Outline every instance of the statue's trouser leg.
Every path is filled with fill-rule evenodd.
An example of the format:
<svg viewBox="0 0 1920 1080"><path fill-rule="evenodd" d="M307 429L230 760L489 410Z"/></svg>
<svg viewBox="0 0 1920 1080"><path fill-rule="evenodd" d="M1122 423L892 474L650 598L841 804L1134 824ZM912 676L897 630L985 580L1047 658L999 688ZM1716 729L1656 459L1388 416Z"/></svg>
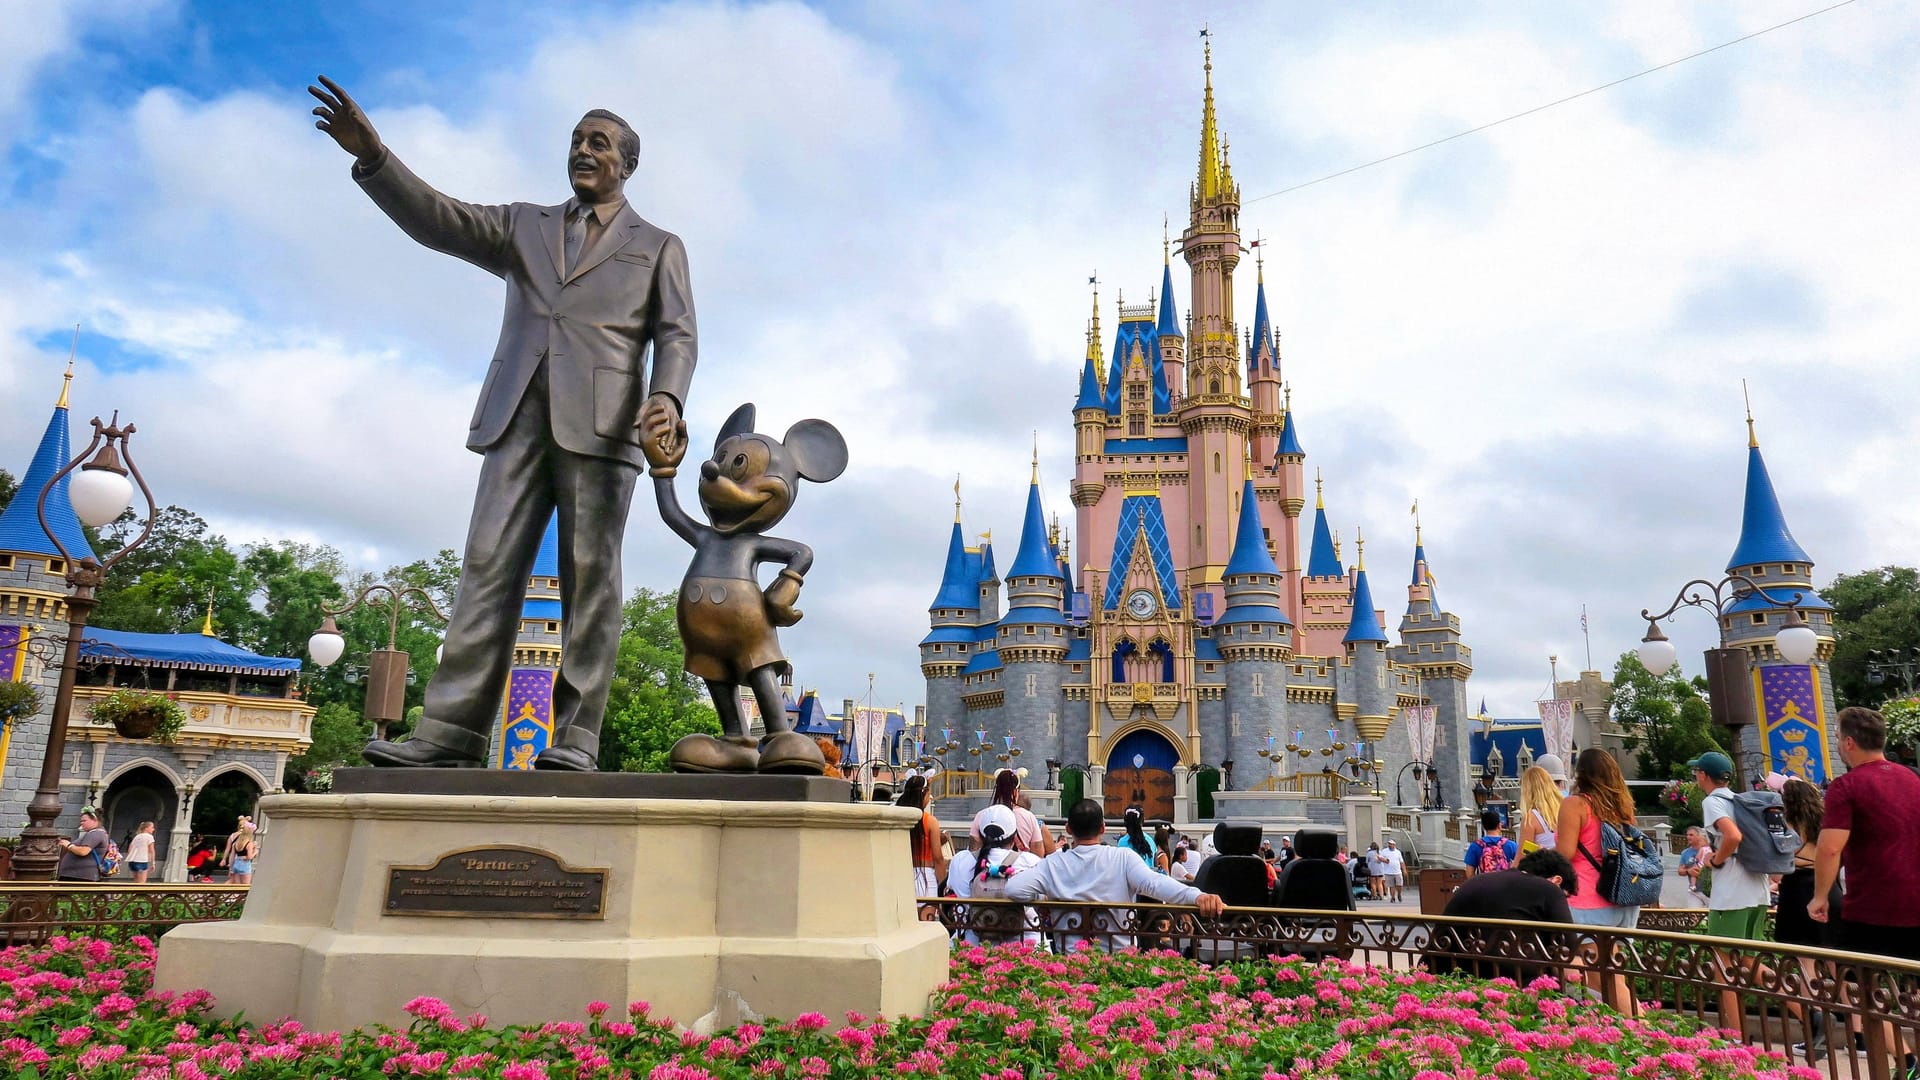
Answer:
<svg viewBox="0 0 1920 1080"><path fill-rule="evenodd" d="M749 726L745 720L740 704L737 687L727 683L705 680L724 737L746 737Z"/></svg>
<svg viewBox="0 0 1920 1080"><path fill-rule="evenodd" d="M552 476L559 513L558 533L563 625L563 651L553 693L554 743L596 755L623 623L621 548L638 469L624 463L554 450Z"/></svg>
<svg viewBox="0 0 1920 1080"><path fill-rule="evenodd" d="M555 502L544 366L533 378L511 423L498 442L486 450L478 483L454 609L447 630L441 663L426 690L424 714L412 737L479 759L487 753L489 729L499 713L530 574ZM613 631L618 634L618 610Z"/></svg>
<svg viewBox="0 0 1920 1080"><path fill-rule="evenodd" d="M768 734L773 734L791 730L787 720L784 701L780 693L778 665L769 664L756 669L750 673L749 679Z"/></svg>

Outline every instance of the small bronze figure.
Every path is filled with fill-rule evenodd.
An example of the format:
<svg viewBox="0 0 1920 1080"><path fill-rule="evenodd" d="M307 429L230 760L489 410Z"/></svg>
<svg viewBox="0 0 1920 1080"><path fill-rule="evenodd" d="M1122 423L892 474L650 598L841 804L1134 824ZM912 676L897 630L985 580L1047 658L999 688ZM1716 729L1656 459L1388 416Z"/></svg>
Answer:
<svg viewBox="0 0 1920 1080"><path fill-rule="evenodd" d="M646 441L644 448L663 520L696 550L678 595L677 622L685 648L685 670L706 682L726 737L686 735L672 747L671 762L676 772L745 772L821 774L826 763L814 740L789 729L777 679L789 666L780 649L776 628L795 625L803 615L794 605L814 555L805 544L765 535L793 506L801 479L824 484L842 474L849 460L845 440L832 424L811 418L794 424L780 441L754 432L755 408L750 402L737 408L720 430L712 457L701 464L697 496L710 524L701 526L681 510L672 481L689 445L684 422L674 417L671 434ZM769 733L755 746L740 707L737 687L750 686ZM769 562L784 564L774 582L761 590L755 568Z"/></svg>

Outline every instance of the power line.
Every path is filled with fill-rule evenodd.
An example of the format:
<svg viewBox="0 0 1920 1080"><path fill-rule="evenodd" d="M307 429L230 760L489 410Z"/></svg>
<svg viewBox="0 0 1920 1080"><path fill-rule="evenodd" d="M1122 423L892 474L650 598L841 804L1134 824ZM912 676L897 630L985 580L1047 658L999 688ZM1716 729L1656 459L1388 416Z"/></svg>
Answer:
<svg viewBox="0 0 1920 1080"><path fill-rule="evenodd" d="M1856 0L1841 0L1831 5L1606 83L1448 136L1273 192L1246 200L1248 204L1280 196L1360 171L1556 107L1637 79L1813 18L1852 4Z"/></svg>

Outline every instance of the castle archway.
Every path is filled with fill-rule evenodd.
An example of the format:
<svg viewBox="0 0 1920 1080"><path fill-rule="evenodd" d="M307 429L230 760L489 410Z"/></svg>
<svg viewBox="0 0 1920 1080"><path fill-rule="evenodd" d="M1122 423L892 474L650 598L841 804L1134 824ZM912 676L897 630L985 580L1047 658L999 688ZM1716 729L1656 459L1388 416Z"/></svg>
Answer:
<svg viewBox="0 0 1920 1080"><path fill-rule="evenodd" d="M1104 788L1106 814L1110 818L1119 818L1129 806L1139 806L1148 820L1174 820L1175 787L1172 769L1180 760L1177 750L1165 736L1151 728L1141 727L1125 734L1114 743L1108 755Z"/></svg>
<svg viewBox="0 0 1920 1080"><path fill-rule="evenodd" d="M121 771L109 782L101 799L102 822L108 834L125 852L136 829L144 821L155 821L154 881L160 880L158 867L165 865L170 837L178 804L178 791L169 773L155 763L141 762Z"/></svg>

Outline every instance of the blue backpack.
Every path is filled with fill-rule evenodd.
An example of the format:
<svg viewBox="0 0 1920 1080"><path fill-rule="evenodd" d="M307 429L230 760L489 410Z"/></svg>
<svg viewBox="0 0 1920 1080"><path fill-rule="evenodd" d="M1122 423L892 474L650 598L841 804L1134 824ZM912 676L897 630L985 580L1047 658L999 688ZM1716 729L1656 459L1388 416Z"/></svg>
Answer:
<svg viewBox="0 0 1920 1080"><path fill-rule="evenodd" d="M1616 906L1637 907L1653 903L1660 897L1665 868L1652 840L1630 822L1618 825L1600 822L1601 858L1596 858L1583 844L1579 845L1580 854L1598 870L1597 893L1603 899Z"/></svg>

